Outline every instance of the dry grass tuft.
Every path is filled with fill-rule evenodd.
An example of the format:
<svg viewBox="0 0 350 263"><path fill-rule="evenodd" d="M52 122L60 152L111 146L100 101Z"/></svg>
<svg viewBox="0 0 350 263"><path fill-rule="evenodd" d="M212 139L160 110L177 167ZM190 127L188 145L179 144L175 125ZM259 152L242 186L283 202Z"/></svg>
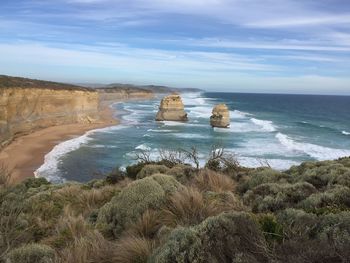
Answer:
<svg viewBox="0 0 350 263"><path fill-rule="evenodd" d="M0 187L5 187L5 188L9 186L11 181L11 177L12 171L5 165L1 163L0 164Z"/></svg>
<svg viewBox="0 0 350 263"><path fill-rule="evenodd" d="M138 220L138 221L134 223L129 225L127 228L127 235L138 236L142 237L151 238L151 239L155 237L158 231L162 226L162 222L159 215L159 212L152 210L146 210Z"/></svg>
<svg viewBox="0 0 350 263"><path fill-rule="evenodd" d="M193 183L197 187L202 191L224 192L229 191L234 191L235 187L235 183L230 177L208 169L205 169L201 170L198 176L196 176Z"/></svg>
<svg viewBox="0 0 350 263"><path fill-rule="evenodd" d="M60 252L60 259L55 263L83 263L90 262L109 263L114 249L113 244L104 238L98 231L94 230L87 233L84 237L76 238L72 244L68 247L64 249Z"/></svg>
<svg viewBox="0 0 350 263"><path fill-rule="evenodd" d="M193 187L186 187L173 195L162 210L161 213L161 220L163 224L171 227L175 227L179 225L184 226L197 225L208 217L214 216L226 211L240 211L244 210L243 206L236 196L231 192L223 192L219 193L211 192L202 193L197 189Z"/></svg>
<svg viewBox="0 0 350 263"><path fill-rule="evenodd" d="M112 258L111 262L116 263L146 263L153 250L156 247L153 241L145 238L132 236L129 236L124 238L120 239L116 246L114 254Z"/></svg>
<svg viewBox="0 0 350 263"><path fill-rule="evenodd" d="M82 214L85 216L95 209L99 208L106 203L110 201L117 191L119 191L126 182L118 184L112 185L107 185L97 189L82 189L81 185L75 184L64 187L54 192L55 197L59 200L66 200L71 205L71 209L77 214Z"/></svg>

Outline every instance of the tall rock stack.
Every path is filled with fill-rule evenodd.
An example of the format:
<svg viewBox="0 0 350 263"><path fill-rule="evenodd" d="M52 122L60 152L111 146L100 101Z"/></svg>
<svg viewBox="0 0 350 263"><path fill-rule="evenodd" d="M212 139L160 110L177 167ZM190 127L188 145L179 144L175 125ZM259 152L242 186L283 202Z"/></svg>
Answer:
<svg viewBox="0 0 350 263"><path fill-rule="evenodd" d="M215 106L212 111L212 115L210 118L210 123L212 127L227 128L229 127L230 123L230 116L228 107L224 104L219 104Z"/></svg>
<svg viewBox="0 0 350 263"><path fill-rule="evenodd" d="M160 105L159 110L156 116L156 121L187 121L188 119L187 114L184 110L184 105L180 96L180 95L176 94L172 94L163 98Z"/></svg>

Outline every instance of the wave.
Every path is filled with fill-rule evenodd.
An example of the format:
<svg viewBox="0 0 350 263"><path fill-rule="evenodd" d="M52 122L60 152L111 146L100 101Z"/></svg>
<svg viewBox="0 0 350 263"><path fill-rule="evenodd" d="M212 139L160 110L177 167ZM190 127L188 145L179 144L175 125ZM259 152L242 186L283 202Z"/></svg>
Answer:
<svg viewBox="0 0 350 263"><path fill-rule="evenodd" d="M238 156L237 159L240 164L240 165L251 168L257 168L259 167L268 165L275 169L283 171L289 169L291 166L300 164L300 162L292 161L293 160L279 159L268 159L252 157Z"/></svg>
<svg viewBox="0 0 350 263"><path fill-rule="evenodd" d="M135 149L140 150L148 151L151 150L151 146L150 148L146 143L139 145L136 147L135 148Z"/></svg>
<svg viewBox="0 0 350 263"><path fill-rule="evenodd" d="M161 121L159 122L164 124L164 126L186 126L203 127L208 125L200 124L184 122L170 121Z"/></svg>
<svg viewBox="0 0 350 263"><path fill-rule="evenodd" d="M272 132L276 131L276 130L275 126L274 126L272 121L256 119L257 118L251 118L250 120L255 124L263 128L262 129L262 130L268 132Z"/></svg>
<svg viewBox="0 0 350 263"><path fill-rule="evenodd" d="M230 117L233 119L243 119L249 117L247 116L251 116L254 115L246 112L244 112L237 110L233 110L235 111L230 111Z"/></svg>
<svg viewBox="0 0 350 263"><path fill-rule="evenodd" d="M180 95L185 106L192 106L205 105L206 103L206 98L201 97L202 95L202 93L184 93Z"/></svg>
<svg viewBox="0 0 350 263"><path fill-rule="evenodd" d="M166 133L173 132L173 130L157 129L158 130L154 129L149 129L146 131L151 132L162 133Z"/></svg>
<svg viewBox="0 0 350 263"><path fill-rule="evenodd" d="M83 145L94 139L91 137L91 135L98 132L101 133L109 133L114 130L125 128L125 126L120 125L118 126L113 126L99 129L91 130L87 132L83 135L60 143L55 146L50 152L46 154L44 158L44 162L34 173L35 177L45 177L49 181L57 183L65 182L65 178L60 177L58 168L61 158L65 155L75 150L79 149Z"/></svg>
<svg viewBox="0 0 350 263"><path fill-rule="evenodd" d="M344 131L342 131L342 134L345 135L350 135L350 132Z"/></svg>
<svg viewBox="0 0 350 263"><path fill-rule="evenodd" d="M209 119L212 114L212 107L210 106L196 106L198 107L191 108L189 112L189 116L191 117L191 116L199 118L204 118Z"/></svg>
<svg viewBox="0 0 350 263"><path fill-rule="evenodd" d="M205 135L198 134L194 133L176 133L172 135L179 138L190 139L205 139L210 138L209 136Z"/></svg>
<svg viewBox="0 0 350 263"><path fill-rule="evenodd" d="M280 143L288 149L291 150L298 152L302 152L318 160L327 160L336 159L341 157L350 156L350 150L330 148L313 144L309 143L304 143L295 141L286 135L281 133L277 133L276 136Z"/></svg>

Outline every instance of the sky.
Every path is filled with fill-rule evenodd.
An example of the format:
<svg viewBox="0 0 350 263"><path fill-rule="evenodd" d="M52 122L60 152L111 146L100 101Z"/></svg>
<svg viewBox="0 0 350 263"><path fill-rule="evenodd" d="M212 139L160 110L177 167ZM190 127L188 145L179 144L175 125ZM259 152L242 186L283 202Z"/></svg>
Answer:
<svg viewBox="0 0 350 263"><path fill-rule="evenodd" d="M115 83L154 84L181 87L199 88L210 91L277 93L330 94L350 95L350 0L344 0L15 0L0 0L0 74L74 83Z"/></svg>

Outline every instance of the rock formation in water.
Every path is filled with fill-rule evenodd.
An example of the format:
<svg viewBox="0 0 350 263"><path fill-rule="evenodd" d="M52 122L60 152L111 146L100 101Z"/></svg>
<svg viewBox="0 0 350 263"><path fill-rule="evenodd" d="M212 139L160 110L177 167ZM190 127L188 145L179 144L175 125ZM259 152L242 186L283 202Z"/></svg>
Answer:
<svg viewBox="0 0 350 263"><path fill-rule="evenodd" d="M159 110L156 116L156 120L159 121L187 121L188 119L187 114L184 110L184 105L180 96L180 95L176 94L172 94L163 98L160 105Z"/></svg>
<svg viewBox="0 0 350 263"><path fill-rule="evenodd" d="M227 128L229 127L230 123L230 116L228 107L224 104L219 104L215 106L212 111L212 115L210 118L210 123L212 127Z"/></svg>

